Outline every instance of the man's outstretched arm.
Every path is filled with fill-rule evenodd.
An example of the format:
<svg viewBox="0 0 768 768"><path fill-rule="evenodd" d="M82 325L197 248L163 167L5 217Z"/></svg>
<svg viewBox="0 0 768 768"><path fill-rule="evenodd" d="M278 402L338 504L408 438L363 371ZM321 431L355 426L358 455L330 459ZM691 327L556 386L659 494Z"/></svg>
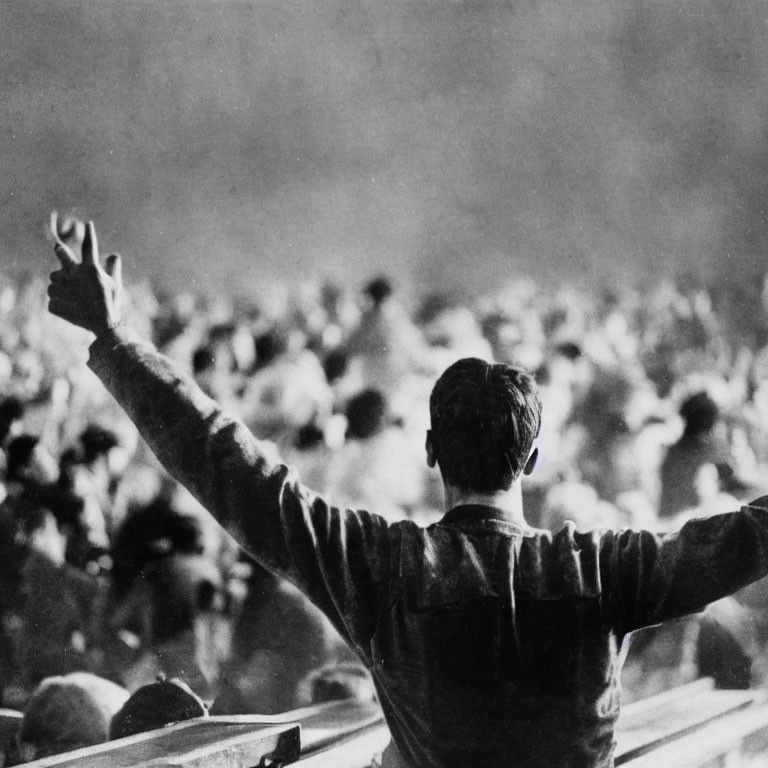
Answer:
<svg viewBox="0 0 768 768"><path fill-rule="evenodd" d="M678 532L660 535L645 531L624 530L618 533L606 533L602 539L603 584L609 585L608 593L615 621L622 633L701 610L708 604L734 592L768 574L768 497L764 496L734 512L689 520Z"/></svg>
<svg viewBox="0 0 768 768"><path fill-rule="evenodd" d="M269 569L290 579L313 599L345 634L359 637L361 628L341 627L347 618L344 604L369 605L374 612L379 605L389 572L389 536L385 522L376 516L335 510L299 484L294 472L280 462L273 445L257 440L241 422L227 415L169 360L158 353L151 344L141 341L123 322L121 307L123 303L119 259L111 258L106 269L101 267L93 224L87 225L80 263L68 245L57 241L55 249L63 268L51 276L50 311L96 334L88 363L135 424L167 470L186 486L251 555Z"/></svg>

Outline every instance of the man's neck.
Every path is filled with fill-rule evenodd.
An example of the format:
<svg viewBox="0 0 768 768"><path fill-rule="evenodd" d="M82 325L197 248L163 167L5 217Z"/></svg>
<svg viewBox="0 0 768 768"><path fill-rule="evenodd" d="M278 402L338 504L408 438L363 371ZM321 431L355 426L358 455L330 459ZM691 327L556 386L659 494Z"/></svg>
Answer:
<svg viewBox="0 0 768 768"><path fill-rule="evenodd" d="M521 525L526 525L523 512L522 491L520 479L514 481L509 489L485 493L461 489L450 484L444 483L444 502L445 512L462 505L479 505L493 507L503 510L509 521Z"/></svg>

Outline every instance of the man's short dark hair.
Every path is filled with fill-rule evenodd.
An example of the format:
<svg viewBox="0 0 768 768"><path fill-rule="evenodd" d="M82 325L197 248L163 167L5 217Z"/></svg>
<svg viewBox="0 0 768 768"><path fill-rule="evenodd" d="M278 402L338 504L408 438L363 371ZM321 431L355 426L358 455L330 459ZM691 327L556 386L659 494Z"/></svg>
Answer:
<svg viewBox="0 0 768 768"><path fill-rule="evenodd" d="M534 378L526 371L503 364L491 364L476 358L465 358L451 365L436 382L430 398L430 409L433 449L444 480L461 489L482 492L506 490L523 471L535 439L539 432L541 419L541 407Z"/></svg>

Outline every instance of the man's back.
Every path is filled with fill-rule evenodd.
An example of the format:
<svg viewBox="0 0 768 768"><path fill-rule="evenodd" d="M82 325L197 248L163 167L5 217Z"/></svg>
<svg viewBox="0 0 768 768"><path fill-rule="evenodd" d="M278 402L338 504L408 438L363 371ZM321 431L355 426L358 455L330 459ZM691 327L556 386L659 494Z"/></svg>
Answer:
<svg viewBox="0 0 768 768"><path fill-rule="evenodd" d="M745 507L741 512L689 523L679 533L663 537L639 530L578 532L570 522L557 535L508 523L503 510L471 505L452 508L440 522L424 530L410 523L397 523L387 609L380 614L371 641L370 664L396 748L391 748L385 765L434 766L602 766L612 766L615 724L620 710L621 643L628 631L693 612L742 581L760 560L766 568L765 533L751 543L746 542L766 525L764 509ZM734 562L734 551L740 550L746 561Z"/></svg>
<svg viewBox="0 0 768 768"><path fill-rule="evenodd" d="M450 511L439 524L423 530L407 524L402 531L398 568L390 587L391 607L380 617L371 644L371 662L382 705L402 758L389 754L392 764L456 766L462 765L593 766L609 764L613 749L613 727L619 711L619 644L601 588L598 534L578 535L569 527L553 538L548 532L522 529L504 521L503 511L467 505Z"/></svg>

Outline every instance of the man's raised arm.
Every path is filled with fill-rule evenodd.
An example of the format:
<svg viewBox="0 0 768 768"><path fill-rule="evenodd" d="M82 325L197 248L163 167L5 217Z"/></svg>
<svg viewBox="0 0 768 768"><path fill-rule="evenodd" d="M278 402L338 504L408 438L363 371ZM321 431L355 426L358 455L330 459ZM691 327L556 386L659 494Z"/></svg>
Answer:
<svg viewBox="0 0 768 768"><path fill-rule="evenodd" d="M334 510L299 484L294 472L280 462L273 445L257 440L240 421L223 413L216 403L205 395L193 380L124 325L122 312L123 296L119 257L109 256L102 268L93 223L88 223L82 245L82 260L58 236L54 247L62 268L51 275L49 311L96 334L90 353L89 365L138 427L139 431L168 471L183 483L252 556L272 571L290 579L311 597L339 627L340 616L334 616L334 602L351 586L349 573L356 572L355 600L365 599L375 611L390 570L387 526L381 518L363 513L347 513Z"/></svg>
<svg viewBox="0 0 768 768"><path fill-rule="evenodd" d="M268 520L272 517L264 507L280 486L286 472L271 444L260 442L238 421L223 414L215 402L204 394L194 381L126 326L123 316L125 302L119 255L110 255L101 263L94 225L90 221L85 228L82 243L66 243L58 236L53 247L62 267L50 275L49 308L52 313L95 334L96 338L90 348L89 365L139 428L144 438L166 468L183 484L228 528L240 528L245 514L238 502L246 503L253 519L254 505L259 508L260 528L258 536L262 540L270 537ZM254 531L240 530L242 544L247 547ZM82 252L81 261L75 255L79 244ZM274 542L265 542L270 550L274 549Z"/></svg>

